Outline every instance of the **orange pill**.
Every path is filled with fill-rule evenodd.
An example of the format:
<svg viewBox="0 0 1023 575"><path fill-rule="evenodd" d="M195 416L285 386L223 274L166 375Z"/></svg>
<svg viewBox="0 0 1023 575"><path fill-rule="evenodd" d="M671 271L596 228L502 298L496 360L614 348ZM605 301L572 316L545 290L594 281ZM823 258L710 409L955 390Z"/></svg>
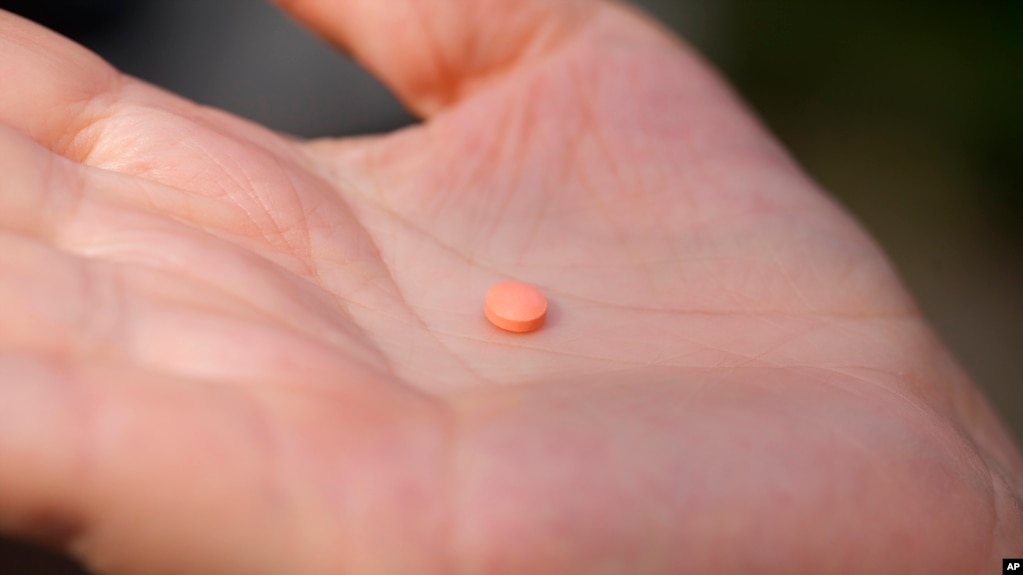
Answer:
<svg viewBox="0 0 1023 575"><path fill-rule="evenodd" d="M507 281L496 284L489 289L485 297L484 310L487 319L497 327L511 332L522 333L532 332L542 327L546 316L547 308L547 301L542 292L532 285L515 281Z"/></svg>

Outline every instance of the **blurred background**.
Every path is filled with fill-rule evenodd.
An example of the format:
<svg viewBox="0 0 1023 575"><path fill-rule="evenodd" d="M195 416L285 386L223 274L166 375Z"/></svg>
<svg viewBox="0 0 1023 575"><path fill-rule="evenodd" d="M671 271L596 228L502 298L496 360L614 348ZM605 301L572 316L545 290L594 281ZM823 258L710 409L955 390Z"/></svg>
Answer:
<svg viewBox="0 0 1023 575"><path fill-rule="evenodd" d="M892 257L924 311L1020 439L1023 434L1023 2L1007 0L864 2L820 2L816 0L635 0L698 48L721 70L813 176L868 227ZM414 121L377 82L265 3L247 0L0 0L0 6L52 27L96 51L120 69L205 104L220 107L282 131L305 136L330 136L388 131ZM0 575L68 575L85 573L65 559L25 545L0 539Z"/></svg>

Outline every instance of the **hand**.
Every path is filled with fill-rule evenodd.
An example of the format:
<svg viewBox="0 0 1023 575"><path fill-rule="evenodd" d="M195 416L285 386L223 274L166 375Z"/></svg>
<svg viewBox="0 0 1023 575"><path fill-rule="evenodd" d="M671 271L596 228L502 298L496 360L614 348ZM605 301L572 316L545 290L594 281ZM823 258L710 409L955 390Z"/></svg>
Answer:
<svg viewBox="0 0 1023 575"><path fill-rule="evenodd" d="M120 75L81 48L9 14L0 18L0 527L10 533L59 545L103 574L382 574L993 573L1000 557L1023 553L1023 463L996 417L925 324L879 249L796 166L697 57L649 22L619 6L587 0L289 0L280 4L378 73L425 123L381 138L297 142ZM482 318L482 296L491 284L507 279L526 280L544 290L553 306L545 329L525 336L500 332Z"/></svg>

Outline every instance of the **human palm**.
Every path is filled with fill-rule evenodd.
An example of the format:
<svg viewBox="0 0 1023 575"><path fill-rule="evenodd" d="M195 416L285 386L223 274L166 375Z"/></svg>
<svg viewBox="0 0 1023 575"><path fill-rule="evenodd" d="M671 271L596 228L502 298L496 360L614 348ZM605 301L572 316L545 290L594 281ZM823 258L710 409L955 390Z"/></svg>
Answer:
<svg viewBox="0 0 1023 575"><path fill-rule="evenodd" d="M651 25L615 6L584 2L405 2L420 18L393 33L395 7L337 0L286 3L326 36L348 47L427 120L421 125L378 138L300 143L122 77L79 48L11 16L0 18L0 123L0 315L0 526L65 547L101 573L973 573L1021 549L1020 458L996 419L923 322L881 254L860 229L809 182L703 65ZM545 329L527 336L501 332L485 321L480 306L488 285L507 279L527 280L545 291L552 306Z"/></svg>

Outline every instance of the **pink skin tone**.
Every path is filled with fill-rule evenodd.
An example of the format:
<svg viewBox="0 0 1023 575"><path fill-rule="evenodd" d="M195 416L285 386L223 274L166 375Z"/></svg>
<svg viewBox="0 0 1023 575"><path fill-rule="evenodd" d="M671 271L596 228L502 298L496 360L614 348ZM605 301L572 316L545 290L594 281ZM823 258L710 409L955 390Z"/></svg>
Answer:
<svg viewBox="0 0 1023 575"><path fill-rule="evenodd" d="M0 530L60 547L104 574L482 574L995 573L1003 556L1023 556L1023 463L1001 423L920 316L880 249L796 165L696 55L650 22L615 5L581 0L289 0L283 7L358 58L425 119L423 125L382 137L301 143L122 76L80 47L12 16L0 20ZM480 299L490 285L508 278L529 278L553 303L543 329L528 336L499 332L480 317Z"/></svg>

